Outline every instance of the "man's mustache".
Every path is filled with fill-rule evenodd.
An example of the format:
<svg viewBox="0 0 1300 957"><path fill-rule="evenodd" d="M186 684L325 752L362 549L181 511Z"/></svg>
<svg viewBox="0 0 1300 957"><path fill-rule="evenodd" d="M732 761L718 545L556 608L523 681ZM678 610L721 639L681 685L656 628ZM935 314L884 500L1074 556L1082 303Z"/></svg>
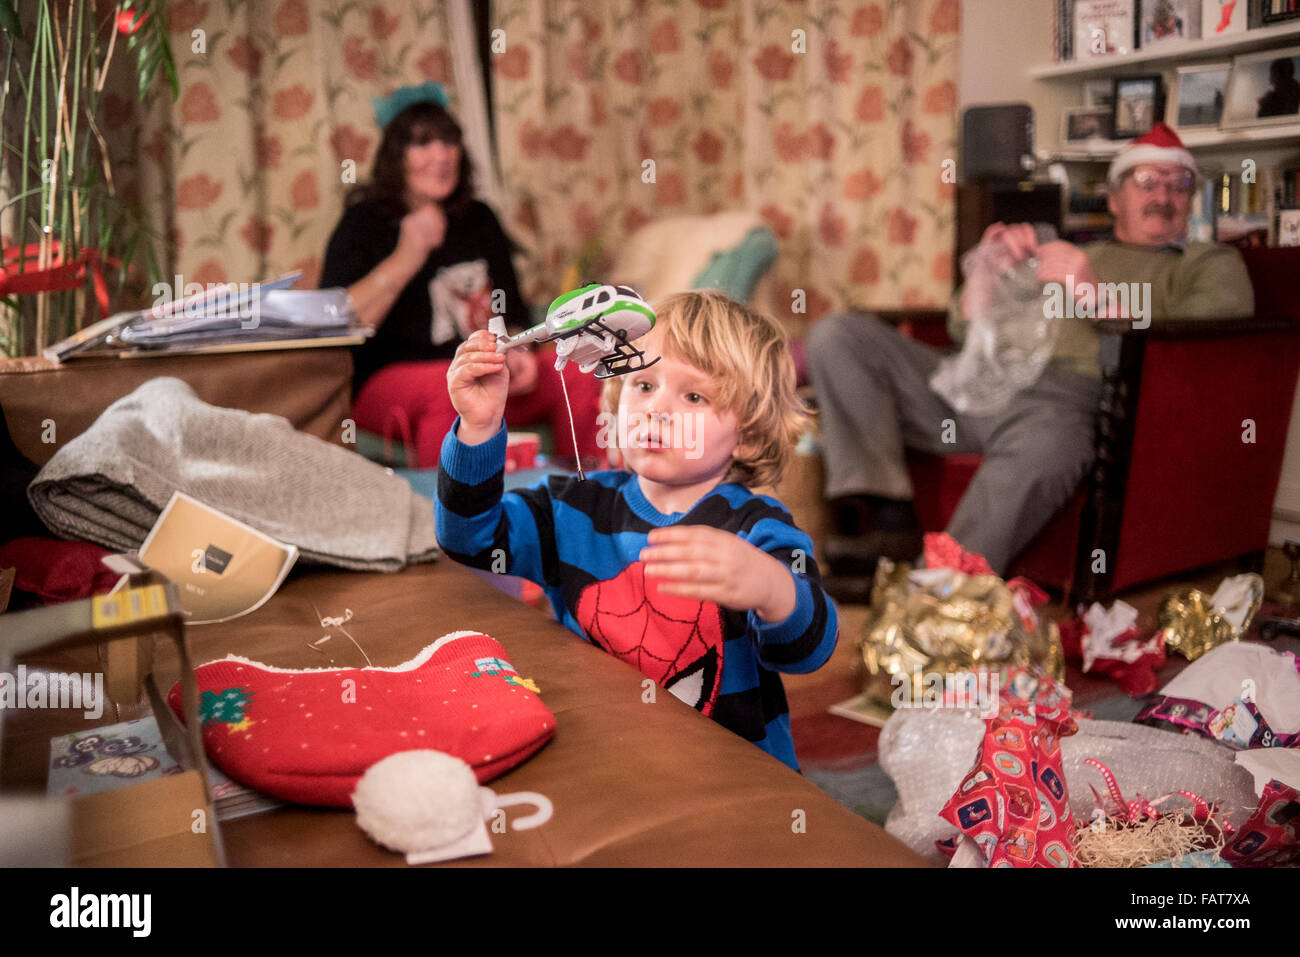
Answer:
<svg viewBox="0 0 1300 957"><path fill-rule="evenodd" d="M1146 205L1143 210L1144 215L1159 215L1166 218L1172 218L1175 214L1175 210L1172 204L1166 203L1153 202Z"/></svg>

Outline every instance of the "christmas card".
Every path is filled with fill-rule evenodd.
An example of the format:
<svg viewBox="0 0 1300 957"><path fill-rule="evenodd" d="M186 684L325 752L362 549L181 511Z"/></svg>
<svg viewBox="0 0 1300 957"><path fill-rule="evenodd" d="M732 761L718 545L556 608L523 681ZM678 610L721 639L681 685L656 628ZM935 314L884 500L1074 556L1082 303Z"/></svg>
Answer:
<svg viewBox="0 0 1300 957"><path fill-rule="evenodd" d="M1074 55L1076 59L1080 59L1129 54L1134 46L1135 0L1077 0L1075 11Z"/></svg>
<svg viewBox="0 0 1300 957"><path fill-rule="evenodd" d="M258 608L273 595L296 560L298 548L280 542L180 492L175 492L140 548L141 563L164 574L177 585L189 625L229 620Z"/></svg>

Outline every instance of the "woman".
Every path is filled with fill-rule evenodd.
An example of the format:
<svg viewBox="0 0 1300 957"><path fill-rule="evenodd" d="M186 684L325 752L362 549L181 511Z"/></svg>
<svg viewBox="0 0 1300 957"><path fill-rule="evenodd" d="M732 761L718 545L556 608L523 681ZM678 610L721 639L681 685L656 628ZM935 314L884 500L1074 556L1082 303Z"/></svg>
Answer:
<svg viewBox="0 0 1300 957"><path fill-rule="evenodd" d="M447 394L446 373L458 345L498 310L512 329L526 328L529 318L511 261L512 244L489 207L473 198L472 172L459 125L439 102L424 101L408 105L387 123L375 160L371 183L354 191L327 247L320 283L322 288L346 286L361 321L376 332L354 351L353 418L360 427L387 437L398 434L414 445L420 468L437 466L441 444L456 416ZM547 354L514 349L508 356L511 389L505 417L512 428L544 420L551 423L558 455L575 454L559 378ZM564 372L577 426L579 454L596 457L595 425L600 382L568 365Z"/></svg>

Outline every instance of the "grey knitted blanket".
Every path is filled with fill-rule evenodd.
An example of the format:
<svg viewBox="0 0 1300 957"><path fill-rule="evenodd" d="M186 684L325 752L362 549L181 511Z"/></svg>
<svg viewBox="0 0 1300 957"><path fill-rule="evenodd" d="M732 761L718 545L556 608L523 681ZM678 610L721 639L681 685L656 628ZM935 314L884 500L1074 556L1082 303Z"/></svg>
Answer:
<svg viewBox="0 0 1300 957"><path fill-rule="evenodd" d="M431 503L414 493L407 482L357 454L296 430L282 417L211 406L201 401L186 382L159 376L109 406L86 432L65 444L41 470L27 490L33 508L51 530L64 537L87 540L115 550L138 549L176 489L279 540L298 547L303 560L365 571L398 571L408 563L433 560L438 554Z"/></svg>

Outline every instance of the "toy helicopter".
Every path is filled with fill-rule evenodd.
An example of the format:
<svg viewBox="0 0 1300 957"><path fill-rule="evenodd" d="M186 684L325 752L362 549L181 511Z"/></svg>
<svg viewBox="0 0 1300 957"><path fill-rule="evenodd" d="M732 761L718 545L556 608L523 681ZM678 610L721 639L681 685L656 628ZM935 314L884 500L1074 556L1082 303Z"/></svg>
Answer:
<svg viewBox="0 0 1300 957"><path fill-rule="evenodd" d="M576 362L580 371L604 379L647 368L659 361L659 357L647 362L644 353L630 342L650 332L655 323L655 313L642 297L628 286L591 283L557 297L548 308L545 321L513 336L507 334L502 316L493 316L487 329L498 337L498 353L534 342L556 341L555 368L560 371L569 360Z"/></svg>

